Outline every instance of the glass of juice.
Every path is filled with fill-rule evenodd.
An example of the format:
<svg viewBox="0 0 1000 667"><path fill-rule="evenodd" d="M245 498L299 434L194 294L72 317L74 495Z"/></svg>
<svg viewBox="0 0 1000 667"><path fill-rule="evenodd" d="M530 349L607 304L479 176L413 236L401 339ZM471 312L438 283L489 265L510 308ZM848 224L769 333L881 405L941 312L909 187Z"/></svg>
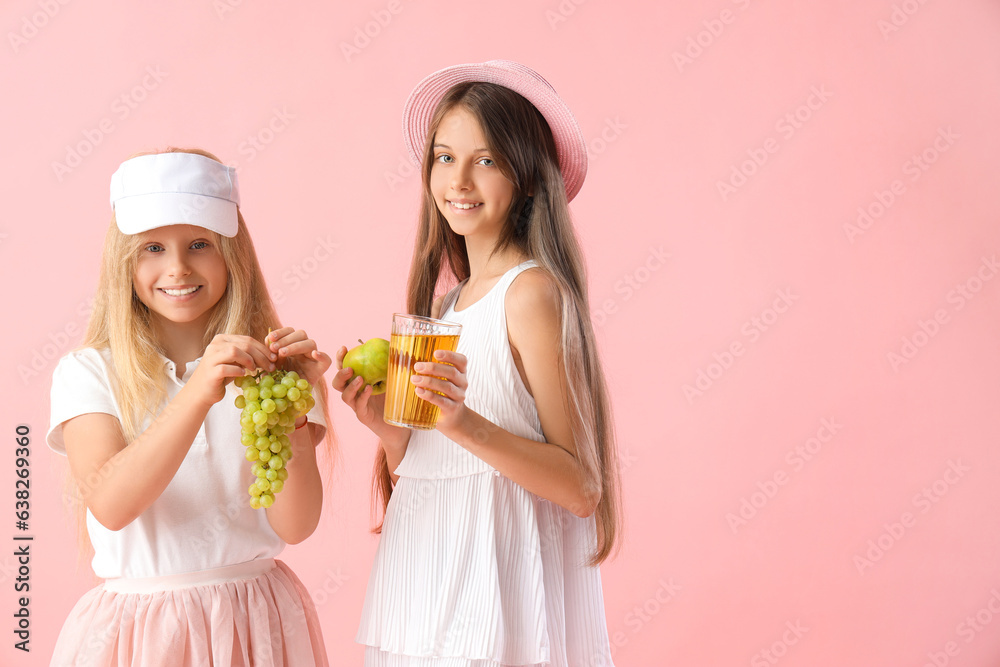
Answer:
<svg viewBox="0 0 1000 667"><path fill-rule="evenodd" d="M421 362L434 362L433 352L440 349L452 351L456 350L462 325L424 317L397 313L393 315L388 368L387 386L384 410L384 421L390 424L415 429L434 429L440 412L438 407L418 397L415 392L416 386L409 380L414 373L414 364Z"/></svg>

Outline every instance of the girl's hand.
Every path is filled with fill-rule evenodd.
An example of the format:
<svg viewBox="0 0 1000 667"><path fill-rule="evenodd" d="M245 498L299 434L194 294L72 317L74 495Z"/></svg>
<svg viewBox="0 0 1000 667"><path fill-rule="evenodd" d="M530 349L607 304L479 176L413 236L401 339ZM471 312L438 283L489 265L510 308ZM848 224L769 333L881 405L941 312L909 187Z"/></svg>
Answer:
<svg viewBox="0 0 1000 667"><path fill-rule="evenodd" d="M323 382L323 375L332 364L332 360L329 355L318 350L317 344L302 330L296 330L291 327L284 327L269 333L265 340L268 344L270 352L275 355L276 360L286 359L295 356L300 357L296 360L304 377L315 388Z"/></svg>
<svg viewBox="0 0 1000 667"><path fill-rule="evenodd" d="M468 387L466 372L468 360L466 356L456 352L438 349L434 354L435 362L421 362L414 365L415 375L411 376L411 381L416 387L416 396L439 407L441 412L436 427L447 434L451 429L459 424L466 415L465 392Z"/></svg>
<svg viewBox="0 0 1000 667"><path fill-rule="evenodd" d="M353 377L353 370L349 368L343 368L343 361L348 351L348 347L342 346L337 353L336 362L338 370L333 379L333 389L341 393L343 402L354 411L359 421L375 433L380 434L385 428L390 426L383 421L385 393L373 396L371 385L365 385L361 376Z"/></svg>
<svg viewBox="0 0 1000 667"><path fill-rule="evenodd" d="M343 402L354 411L358 420L378 437L391 475L394 483L397 478L392 474L404 457L411 433L409 429L389 424L383 420L386 394L373 395L371 386L365 384L362 377L353 377L353 368L343 368L343 361L348 351L348 347L341 347L338 351L336 359L338 370L333 379L333 388L341 393Z"/></svg>
<svg viewBox="0 0 1000 667"><path fill-rule="evenodd" d="M273 370L276 357L269 352L263 343L249 336L220 334L215 336L206 348L201 361L188 384L199 399L208 405L216 403L225 396L225 385L231 379L253 373L257 368Z"/></svg>

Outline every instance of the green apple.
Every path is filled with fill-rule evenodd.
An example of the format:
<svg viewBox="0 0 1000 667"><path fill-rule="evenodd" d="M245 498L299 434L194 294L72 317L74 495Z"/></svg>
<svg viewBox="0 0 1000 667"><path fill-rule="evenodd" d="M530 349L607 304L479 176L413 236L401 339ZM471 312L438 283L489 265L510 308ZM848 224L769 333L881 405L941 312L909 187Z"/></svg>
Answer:
<svg viewBox="0 0 1000 667"><path fill-rule="evenodd" d="M361 344L351 349L343 359L343 367L352 369L355 376L361 376L365 383L372 386L372 396L384 393L387 387L387 376L390 347L390 342L382 338L373 338L364 343L359 339Z"/></svg>

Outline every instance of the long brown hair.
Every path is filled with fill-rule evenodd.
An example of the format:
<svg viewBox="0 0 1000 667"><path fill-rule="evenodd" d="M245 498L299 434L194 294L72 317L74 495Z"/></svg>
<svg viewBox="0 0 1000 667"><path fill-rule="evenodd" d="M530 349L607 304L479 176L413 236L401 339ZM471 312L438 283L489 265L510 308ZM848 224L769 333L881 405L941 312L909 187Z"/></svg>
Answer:
<svg viewBox="0 0 1000 667"><path fill-rule="evenodd" d="M595 513L598 540L591 564L602 563L618 546L622 519L617 448L610 401L591 322L583 257L571 222L553 136L543 116L528 100L506 87L482 82L461 83L449 90L435 110L425 143L422 168L423 196L408 284L407 305L410 313L429 316L438 286L450 286L471 276L464 237L454 233L438 209L430 190L434 135L447 112L461 106L477 119L491 154L503 174L515 187L505 226L492 253L515 248L555 279L561 299L561 365L565 373L569 414L579 463L591 485L600 489L601 497ZM384 512L392 487L384 452L380 448L374 471L374 501Z"/></svg>

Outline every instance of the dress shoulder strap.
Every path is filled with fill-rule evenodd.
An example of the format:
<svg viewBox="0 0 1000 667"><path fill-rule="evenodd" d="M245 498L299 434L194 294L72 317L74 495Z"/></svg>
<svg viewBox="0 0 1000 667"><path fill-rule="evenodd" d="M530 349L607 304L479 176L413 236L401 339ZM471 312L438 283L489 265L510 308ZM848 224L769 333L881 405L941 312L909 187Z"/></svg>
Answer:
<svg viewBox="0 0 1000 667"><path fill-rule="evenodd" d="M445 296L442 302L441 308L439 313L439 317L443 316L454 304L456 301L461 289L467 281L462 281L448 292Z"/></svg>

